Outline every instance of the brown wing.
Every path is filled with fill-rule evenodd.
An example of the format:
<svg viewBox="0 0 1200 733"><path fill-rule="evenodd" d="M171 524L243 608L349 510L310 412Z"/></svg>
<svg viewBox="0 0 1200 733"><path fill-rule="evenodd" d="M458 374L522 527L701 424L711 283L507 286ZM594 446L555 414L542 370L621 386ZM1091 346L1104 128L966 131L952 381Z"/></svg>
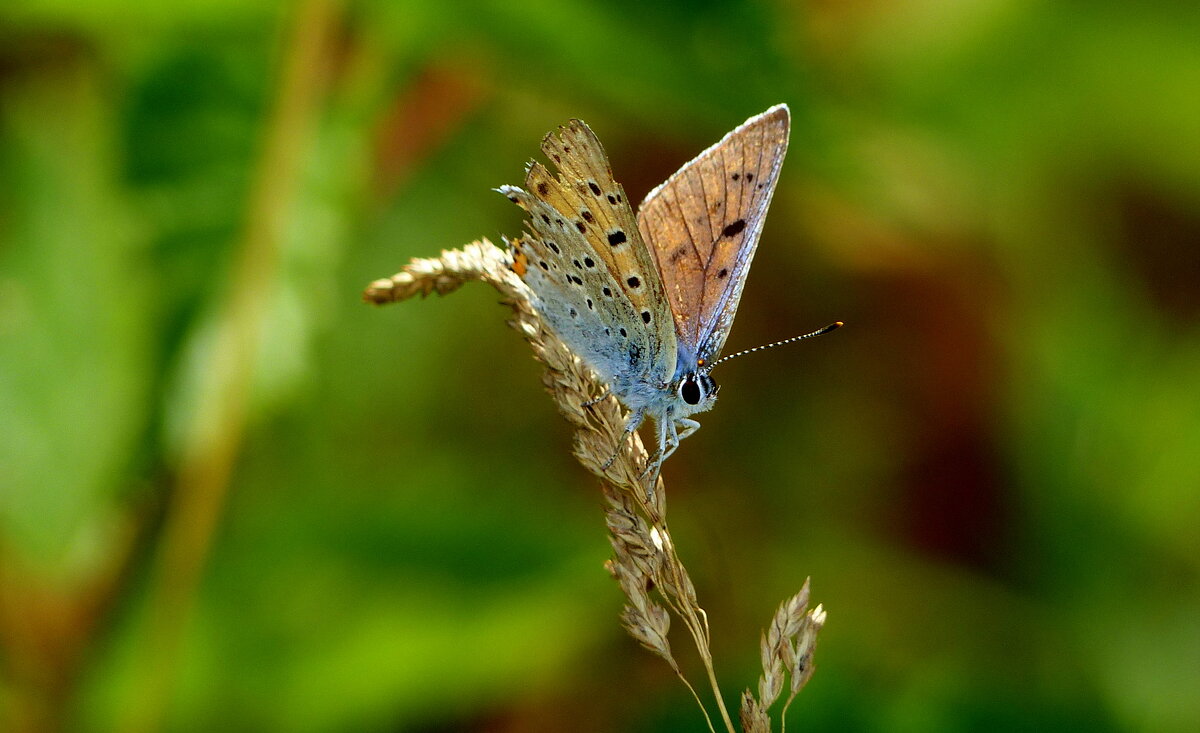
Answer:
<svg viewBox="0 0 1200 733"><path fill-rule="evenodd" d="M672 312L680 345L700 360L712 361L724 345L756 247L788 144L790 113L782 103L748 120L683 167L648 195L638 211L638 225L656 260Z"/></svg>

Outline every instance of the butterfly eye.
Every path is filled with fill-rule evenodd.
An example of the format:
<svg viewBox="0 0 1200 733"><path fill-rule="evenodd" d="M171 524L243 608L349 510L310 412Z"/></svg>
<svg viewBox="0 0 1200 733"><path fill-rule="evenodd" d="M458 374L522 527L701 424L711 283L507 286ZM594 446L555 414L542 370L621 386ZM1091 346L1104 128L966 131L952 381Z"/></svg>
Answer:
<svg viewBox="0 0 1200 733"><path fill-rule="evenodd" d="M689 375L681 384L679 390L679 394L685 403L691 405L696 405L702 400L702 391L700 386L693 375Z"/></svg>

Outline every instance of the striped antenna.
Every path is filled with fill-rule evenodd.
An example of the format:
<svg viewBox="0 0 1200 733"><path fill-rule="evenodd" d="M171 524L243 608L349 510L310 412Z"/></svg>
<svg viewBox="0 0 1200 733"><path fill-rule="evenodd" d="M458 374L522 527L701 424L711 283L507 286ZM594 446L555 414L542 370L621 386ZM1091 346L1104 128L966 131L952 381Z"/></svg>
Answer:
<svg viewBox="0 0 1200 733"><path fill-rule="evenodd" d="M825 334L837 329L845 324L841 321L837 321L815 331L776 342L760 346L745 350L720 358L709 367L711 369L720 364L729 360L755 352L769 349Z"/></svg>

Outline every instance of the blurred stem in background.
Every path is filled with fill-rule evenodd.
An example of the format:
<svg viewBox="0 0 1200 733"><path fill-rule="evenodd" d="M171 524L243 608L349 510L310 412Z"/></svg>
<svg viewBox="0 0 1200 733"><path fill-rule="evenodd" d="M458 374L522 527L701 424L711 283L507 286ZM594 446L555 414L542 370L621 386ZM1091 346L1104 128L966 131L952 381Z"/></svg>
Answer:
<svg viewBox="0 0 1200 733"><path fill-rule="evenodd" d="M140 705L129 707L125 731L152 731L161 729L178 669L180 647L198 585L227 494L231 471L245 430L247 406L262 338L269 291L278 274L279 255L285 227L296 198L304 157L314 136L339 7L335 0L310 0L297 7L293 26L283 45L282 75L268 125L247 211L245 229L216 326L215 347L208 352L207 383L184 435L178 460L178 478L163 529L160 554L150 597L150 629L141 663L144 674Z"/></svg>

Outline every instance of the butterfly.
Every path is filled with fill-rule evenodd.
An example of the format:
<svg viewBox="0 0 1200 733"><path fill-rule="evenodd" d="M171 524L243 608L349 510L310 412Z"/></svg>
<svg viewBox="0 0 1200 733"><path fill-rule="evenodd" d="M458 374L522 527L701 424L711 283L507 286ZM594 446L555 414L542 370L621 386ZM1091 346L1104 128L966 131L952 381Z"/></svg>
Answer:
<svg viewBox="0 0 1200 733"><path fill-rule="evenodd" d="M557 168L557 176L536 160L528 165L524 187L504 186L496 189L527 212L525 235L509 243L516 271L532 291L534 306L551 330L608 384L608 388L630 412L625 424L626 438L650 416L657 427L657 454L649 461L651 495L662 462L701 425L689 416L712 408L719 389L711 374L729 334L788 145L790 109L781 103L746 121L688 163L645 197L635 216L622 186L614 180L608 159L594 132L578 119L545 136L540 148Z"/></svg>

